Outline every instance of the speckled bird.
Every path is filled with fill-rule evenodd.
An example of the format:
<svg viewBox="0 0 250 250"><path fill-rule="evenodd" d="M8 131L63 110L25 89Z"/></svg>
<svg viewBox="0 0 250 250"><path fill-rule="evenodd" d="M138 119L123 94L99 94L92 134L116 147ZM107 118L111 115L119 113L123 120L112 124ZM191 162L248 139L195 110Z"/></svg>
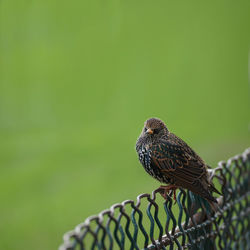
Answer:
<svg viewBox="0 0 250 250"><path fill-rule="evenodd" d="M159 187L164 190L163 195L166 199L166 195L171 191L174 191L174 196L176 188L184 188L189 190L207 200L212 205L218 201L212 196L211 192L213 191L220 194L218 190L213 185L209 180L208 175L207 166L200 156L199 156L181 139L169 131L165 124L160 119L154 118L150 118L145 123L141 134L136 143L136 149L141 163L147 173L162 183L167 184Z"/></svg>

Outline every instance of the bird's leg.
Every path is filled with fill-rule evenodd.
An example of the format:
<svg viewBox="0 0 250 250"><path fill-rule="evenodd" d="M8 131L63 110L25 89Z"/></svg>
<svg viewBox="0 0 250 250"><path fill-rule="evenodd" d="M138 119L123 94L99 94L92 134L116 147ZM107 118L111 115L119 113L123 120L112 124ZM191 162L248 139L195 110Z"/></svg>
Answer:
<svg viewBox="0 0 250 250"><path fill-rule="evenodd" d="M171 184L169 185L161 185L159 189L161 189L163 192L160 193L165 200L167 197L168 194L169 196L169 192L172 191L170 195L171 197L173 193L174 197L175 198L173 198L176 203L176 190L178 187L178 186Z"/></svg>
<svg viewBox="0 0 250 250"><path fill-rule="evenodd" d="M161 186L156 190L159 190L160 195L166 200L167 200L168 194L168 192L164 191L166 190L161 187L163 186Z"/></svg>
<svg viewBox="0 0 250 250"><path fill-rule="evenodd" d="M171 197L173 193L174 204L176 204L176 191L177 187L172 190L171 191L171 195L170 195Z"/></svg>

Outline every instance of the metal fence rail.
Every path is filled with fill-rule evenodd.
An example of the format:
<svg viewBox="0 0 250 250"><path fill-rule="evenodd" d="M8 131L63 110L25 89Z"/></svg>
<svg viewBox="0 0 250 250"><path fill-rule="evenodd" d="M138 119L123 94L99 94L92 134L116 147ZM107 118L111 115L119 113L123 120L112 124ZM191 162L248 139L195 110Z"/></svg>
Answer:
<svg viewBox="0 0 250 250"><path fill-rule="evenodd" d="M129 200L114 205L109 209L103 211L96 216L91 216L73 230L65 234L63 238L64 242L60 247L59 250L74 249L245 249L250 249L250 182L249 178L250 174L250 147L242 154L234 157L225 162L219 162L218 167L210 170L211 178L216 185L221 187L222 196L217 199L219 206L216 212L210 211L207 206L206 202L190 192L180 191L177 196L177 204L174 206L171 198L165 201L159 196L159 190L152 191L152 194L142 194L137 197L137 201Z"/></svg>

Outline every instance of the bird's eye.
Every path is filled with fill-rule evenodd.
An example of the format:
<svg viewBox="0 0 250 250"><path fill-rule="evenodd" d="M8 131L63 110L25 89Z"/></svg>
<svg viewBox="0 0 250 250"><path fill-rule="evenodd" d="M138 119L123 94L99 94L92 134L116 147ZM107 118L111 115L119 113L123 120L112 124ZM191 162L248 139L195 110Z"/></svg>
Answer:
<svg viewBox="0 0 250 250"><path fill-rule="evenodd" d="M146 126L144 129L144 132L148 131L147 130Z"/></svg>
<svg viewBox="0 0 250 250"><path fill-rule="evenodd" d="M158 129L154 129L154 134L158 134L160 130Z"/></svg>

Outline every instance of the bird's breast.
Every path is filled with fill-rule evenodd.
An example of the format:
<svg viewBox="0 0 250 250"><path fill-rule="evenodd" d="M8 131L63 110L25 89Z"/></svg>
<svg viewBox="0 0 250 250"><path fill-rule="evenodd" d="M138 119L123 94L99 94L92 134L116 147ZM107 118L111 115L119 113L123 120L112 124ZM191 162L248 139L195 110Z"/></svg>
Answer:
<svg viewBox="0 0 250 250"><path fill-rule="evenodd" d="M146 170L146 172L149 168L150 170L151 158L151 151L146 147L142 147L138 153L139 157L139 159L142 164Z"/></svg>
<svg viewBox="0 0 250 250"><path fill-rule="evenodd" d="M160 174L160 169L155 166L152 161L151 152L151 150L147 147L142 147L138 152L139 159L142 165L148 174L155 178L161 182L165 182L167 181L163 179L161 173Z"/></svg>

